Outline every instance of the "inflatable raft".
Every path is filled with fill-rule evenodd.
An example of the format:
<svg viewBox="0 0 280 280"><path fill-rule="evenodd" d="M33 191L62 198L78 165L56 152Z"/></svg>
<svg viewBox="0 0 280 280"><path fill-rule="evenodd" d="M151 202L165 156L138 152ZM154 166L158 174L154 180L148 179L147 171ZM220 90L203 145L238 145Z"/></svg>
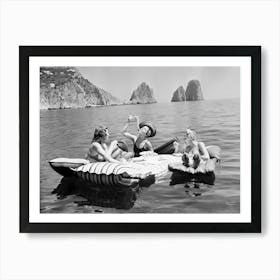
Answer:
<svg viewBox="0 0 280 280"><path fill-rule="evenodd" d="M145 155L135 158L130 159L127 163L121 163L99 162L91 163L87 160L83 159L75 159L59 158L52 160L49 162L52 168L62 176L76 176L84 181L95 185L104 186L132 186L148 180L152 177L159 178L163 176L170 171L188 175L210 174L214 173L216 163L220 157L220 148L216 146L207 147L210 156L210 160L203 162L195 169L184 166L182 160L182 154L166 154L148 153ZM174 140L171 140L173 145Z"/></svg>
<svg viewBox="0 0 280 280"><path fill-rule="evenodd" d="M90 163L90 161L83 159L75 158L77 159L65 158L58 158L50 161L49 162L52 168L58 173L63 176L72 176L75 174L74 169L79 167ZM174 139L171 139L167 142L161 145L154 150L156 154L173 154L175 150L174 147L173 142L179 140L176 138L172 138ZM121 150L128 152L126 144L122 141L118 141L118 145ZM103 163L98 163L97 167L100 164L102 165ZM143 158L139 160L143 162ZM137 161L136 159L133 161Z"/></svg>
<svg viewBox="0 0 280 280"><path fill-rule="evenodd" d="M75 195L80 197L79 199L75 199L75 203L81 206L87 205L100 207L120 209L125 209L127 210L133 207L135 202L141 191L141 186L131 187L122 187L120 188L107 186L109 187L97 186L92 184L84 181L77 177L63 177L58 185L51 193L54 194L59 198L57 199L62 199L70 195ZM97 208L98 210L102 210Z"/></svg>
<svg viewBox="0 0 280 280"><path fill-rule="evenodd" d="M143 156L131 159L129 162L125 163L98 162L94 163L86 162L82 159L72 159L60 158L52 160L50 162L51 167L61 175L64 176L77 176L85 181L96 185L111 186L133 186L147 179L152 176L158 178L164 175L168 172L168 165L182 162L181 157L170 155L159 155L155 154L153 155Z"/></svg>
<svg viewBox="0 0 280 280"><path fill-rule="evenodd" d="M212 172L214 172L216 164L216 162L220 160L220 156L221 150L218 146L209 146L207 147L206 147L210 157L210 159L206 161L201 160L199 166L195 169L191 167L186 167L183 163L183 162L169 164L169 170L175 172L173 171L178 171L190 174L196 174L200 173L204 174Z"/></svg>
<svg viewBox="0 0 280 280"><path fill-rule="evenodd" d="M179 184L192 181L199 182L206 184L213 185L215 180L215 171L216 163L220 161L221 149L217 146L207 146L207 150L210 156L210 159L206 161L201 161L200 165L195 169L183 165L183 162L179 163L173 163L169 164L168 168L172 172L170 184L172 185Z"/></svg>

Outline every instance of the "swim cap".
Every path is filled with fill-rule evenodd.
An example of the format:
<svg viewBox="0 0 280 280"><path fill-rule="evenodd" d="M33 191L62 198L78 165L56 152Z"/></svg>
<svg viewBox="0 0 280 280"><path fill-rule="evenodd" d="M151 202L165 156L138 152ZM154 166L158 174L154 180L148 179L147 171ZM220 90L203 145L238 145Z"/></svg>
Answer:
<svg viewBox="0 0 280 280"><path fill-rule="evenodd" d="M151 133L151 135L147 137L152 137L156 135L156 128L152 122L141 122L139 125L140 129L145 126L146 126L150 129Z"/></svg>

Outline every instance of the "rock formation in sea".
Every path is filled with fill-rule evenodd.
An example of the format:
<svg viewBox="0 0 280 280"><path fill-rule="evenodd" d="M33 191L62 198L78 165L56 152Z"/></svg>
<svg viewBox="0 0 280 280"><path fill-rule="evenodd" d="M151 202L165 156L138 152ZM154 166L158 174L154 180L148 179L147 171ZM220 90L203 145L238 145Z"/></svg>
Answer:
<svg viewBox="0 0 280 280"><path fill-rule="evenodd" d="M136 90L134 90L131 96L130 101L133 104L144 104L155 103L157 102L153 95L153 90L144 82L142 82L138 87Z"/></svg>
<svg viewBox="0 0 280 280"><path fill-rule="evenodd" d="M173 94L171 101L172 102L177 102L186 101L186 97L184 88L182 87L184 86L179 86L175 91Z"/></svg>
<svg viewBox="0 0 280 280"><path fill-rule="evenodd" d="M186 98L186 101L193 101L204 100L202 91L200 83L198 80L192 80L188 83L185 94Z"/></svg>
<svg viewBox="0 0 280 280"><path fill-rule="evenodd" d="M122 104L122 101L112 95L101 88L96 86L82 76L76 67L40 67L40 109L47 109L70 108L76 108L91 107L101 105L117 105Z"/></svg>

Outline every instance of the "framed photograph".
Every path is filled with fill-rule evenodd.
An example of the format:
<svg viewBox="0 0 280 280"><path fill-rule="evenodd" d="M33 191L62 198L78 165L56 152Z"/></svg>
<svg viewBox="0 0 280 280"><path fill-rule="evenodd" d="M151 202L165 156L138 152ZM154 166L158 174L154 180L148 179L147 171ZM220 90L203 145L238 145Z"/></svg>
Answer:
<svg viewBox="0 0 280 280"><path fill-rule="evenodd" d="M208 232L261 232L261 46L19 46L20 108L20 232L133 232L137 233Z"/></svg>

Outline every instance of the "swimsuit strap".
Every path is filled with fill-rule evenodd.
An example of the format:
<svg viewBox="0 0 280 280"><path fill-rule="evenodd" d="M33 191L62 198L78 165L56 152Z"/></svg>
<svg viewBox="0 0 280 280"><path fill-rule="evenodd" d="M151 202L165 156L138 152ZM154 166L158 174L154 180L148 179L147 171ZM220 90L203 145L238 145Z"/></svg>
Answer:
<svg viewBox="0 0 280 280"><path fill-rule="evenodd" d="M148 150L146 149L144 144L143 148L138 148L134 142L133 150L134 152L134 157L139 157L141 152L146 151Z"/></svg>

